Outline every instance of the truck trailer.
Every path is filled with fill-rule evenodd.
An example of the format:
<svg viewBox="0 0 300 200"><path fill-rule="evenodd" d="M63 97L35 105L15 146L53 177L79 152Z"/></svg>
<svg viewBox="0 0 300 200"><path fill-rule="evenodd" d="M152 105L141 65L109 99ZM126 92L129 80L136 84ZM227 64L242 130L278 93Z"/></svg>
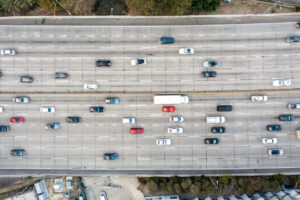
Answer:
<svg viewBox="0 0 300 200"><path fill-rule="evenodd" d="M170 104L185 104L189 103L189 98L188 96L178 95L157 95L153 97L153 100L154 104L165 104L163 105Z"/></svg>

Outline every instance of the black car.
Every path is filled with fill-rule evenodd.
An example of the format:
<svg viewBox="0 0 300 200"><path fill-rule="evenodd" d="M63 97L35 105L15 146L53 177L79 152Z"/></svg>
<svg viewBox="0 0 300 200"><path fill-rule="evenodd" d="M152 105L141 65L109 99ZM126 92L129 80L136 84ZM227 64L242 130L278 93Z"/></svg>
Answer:
<svg viewBox="0 0 300 200"><path fill-rule="evenodd" d="M230 105L218 105L217 107L217 111L221 112L232 111L232 106Z"/></svg>
<svg viewBox="0 0 300 200"><path fill-rule="evenodd" d="M8 125L1 125L0 128L0 132L6 132L10 130L10 126Z"/></svg>
<svg viewBox="0 0 300 200"><path fill-rule="evenodd" d="M110 67L111 65L111 61L109 60L97 60L96 62L96 66L99 67Z"/></svg>
<svg viewBox="0 0 300 200"><path fill-rule="evenodd" d="M68 73L62 72L56 72L54 78L57 79L63 79L68 77Z"/></svg>
<svg viewBox="0 0 300 200"><path fill-rule="evenodd" d="M205 140L204 138L204 143L207 144L218 144L219 143L219 139L217 138L206 138Z"/></svg>
<svg viewBox="0 0 300 200"><path fill-rule="evenodd" d="M281 131L281 125L267 125L267 130L270 131Z"/></svg>
<svg viewBox="0 0 300 200"><path fill-rule="evenodd" d="M160 44L169 44L174 43L174 38L172 37L161 37L160 40Z"/></svg>
<svg viewBox="0 0 300 200"><path fill-rule="evenodd" d="M66 122L71 123L77 123L81 122L81 117L74 116L70 116L66 118Z"/></svg>
<svg viewBox="0 0 300 200"><path fill-rule="evenodd" d="M214 71L203 71L202 74L203 77L216 77L217 73Z"/></svg>
<svg viewBox="0 0 300 200"><path fill-rule="evenodd" d="M90 109L90 112L104 112L104 107L98 106L92 106L94 107L90 107L89 111Z"/></svg>
<svg viewBox="0 0 300 200"><path fill-rule="evenodd" d="M225 127L212 127L211 130L212 133L225 133L226 129Z"/></svg>

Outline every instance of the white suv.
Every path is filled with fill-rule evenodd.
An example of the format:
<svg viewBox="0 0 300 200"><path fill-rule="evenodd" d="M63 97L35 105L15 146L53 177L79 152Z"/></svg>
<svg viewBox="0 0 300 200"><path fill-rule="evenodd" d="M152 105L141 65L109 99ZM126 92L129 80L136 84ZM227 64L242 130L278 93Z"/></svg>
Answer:
<svg viewBox="0 0 300 200"><path fill-rule="evenodd" d="M287 79L279 79L277 80L273 80L272 84L274 85L272 86L290 86L291 84L291 80Z"/></svg>
<svg viewBox="0 0 300 200"><path fill-rule="evenodd" d="M96 83L86 83L88 84L84 84L83 88L86 89L98 89L98 84Z"/></svg>
<svg viewBox="0 0 300 200"><path fill-rule="evenodd" d="M166 139L156 139L156 144L159 145L171 145L171 139L164 138Z"/></svg>
<svg viewBox="0 0 300 200"><path fill-rule="evenodd" d="M16 53L16 51L12 49L3 49L5 50L1 50L1 55L15 55Z"/></svg>
<svg viewBox="0 0 300 200"><path fill-rule="evenodd" d="M225 123L225 117L223 116L213 116L211 117L206 117L207 124L208 123Z"/></svg>
<svg viewBox="0 0 300 200"><path fill-rule="evenodd" d="M251 96L251 101L255 102L262 101L267 101L267 96Z"/></svg>
<svg viewBox="0 0 300 200"><path fill-rule="evenodd" d="M134 124L136 121L137 120L133 117L127 117L123 118L122 122L125 124Z"/></svg>
<svg viewBox="0 0 300 200"><path fill-rule="evenodd" d="M44 112L55 112L55 107L51 106L47 107L44 107L40 108L40 112L46 113Z"/></svg>
<svg viewBox="0 0 300 200"><path fill-rule="evenodd" d="M175 127L169 127L168 129L168 133L179 133L177 134L182 133L183 133L183 128L182 127L178 127L174 128Z"/></svg>

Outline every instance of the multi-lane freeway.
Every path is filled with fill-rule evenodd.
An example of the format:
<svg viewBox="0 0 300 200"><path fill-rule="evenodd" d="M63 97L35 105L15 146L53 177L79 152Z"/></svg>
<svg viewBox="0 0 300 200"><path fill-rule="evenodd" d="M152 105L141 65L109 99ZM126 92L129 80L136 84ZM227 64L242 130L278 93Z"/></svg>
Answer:
<svg viewBox="0 0 300 200"><path fill-rule="evenodd" d="M293 35L300 35L300 30L295 28L295 22L279 23L232 24L220 25L148 26L78 26L2 25L0 31L0 49L16 48L16 56L0 56L0 68L3 74L0 80L0 106L4 106L4 112L0 114L0 123L7 125L10 117L24 117L24 124L10 124L11 130L0 135L0 169L63 169L104 170L203 170L285 168L297 168L300 163L300 142L296 138L295 132L299 127L300 110L288 110L287 103L300 103L300 73L299 44L285 42L286 37ZM176 114L184 116L184 122L179 124L185 131L181 134L173 134L167 133L168 126L173 125L169 120L171 114L161 112L162 105L153 105L153 95L167 93L183 94L190 97L190 104L176 105ZM226 118L226 133L217 135L210 132L212 124L206 124L206 116L219 114L215 108L220 104L233 105L233 111L222 113ZM216 70L217 78L202 78L201 72L207 70L201 64L208 59L218 60L221 64ZM272 80L283 78L291 80L292 86L272 87ZM97 68L94 62L99 59L109 59L112 63L110 68ZM27 104L17 104L12 102L12 98L21 95L30 97L31 101ZM175 38L175 44L163 45L159 44L160 36L171 36ZM251 102L250 97L257 94L268 95L268 102ZM184 47L195 48L195 55L178 55L178 49ZM108 152L118 152L119 159L111 161L103 160L103 154ZM56 131L45 130L45 123L60 122L62 127ZM66 116L82 116L82 123L70 124L65 122ZM173 143L168 146L159 146L154 143L157 138L170 138ZM268 150L274 148L284 148L284 156L268 156ZM26 149L26 156L16 157L10 155L10 151L15 148ZM295 121L285 122L277 120L280 114L294 114ZM283 126L280 132L270 132L265 129L267 124L279 124ZM203 142L206 137L218 137L220 141L219 145L207 145ZM69 78L61 80L54 79L54 73L58 71L69 73ZM120 104L104 104L104 99L111 96L120 98ZM89 113L89 106L105 106L104 113ZM20 75L31 75L35 80L31 83L19 83ZM144 127L144 133L140 135L129 134L130 127ZM147 58L147 64L132 66L130 61L137 58ZM122 117L136 117L136 125L122 124ZM278 144L262 144L263 137L277 137ZM95 90L83 90L84 83L97 83L100 87ZM40 108L44 106L55 106L56 113L41 113Z"/></svg>

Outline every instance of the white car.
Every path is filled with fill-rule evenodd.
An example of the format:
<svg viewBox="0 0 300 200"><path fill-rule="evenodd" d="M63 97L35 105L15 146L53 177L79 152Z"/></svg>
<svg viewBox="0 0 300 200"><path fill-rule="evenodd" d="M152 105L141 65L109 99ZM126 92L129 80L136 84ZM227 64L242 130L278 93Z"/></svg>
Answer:
<svg viewBox="0 0 300 200"><path fill-rule="evenodd" d="M263 138L262 141L263 144L276 144L277 142L277 138Z"/></svg>
<svg viewBox="0 0 300 200"><path fill-rule="evenodd" d="M223 116L213 116L211 117L206 117L207 124L208 123L225 123L225 117Z"/></svg>
<svg viewBox="0 0 300 200"><path fill-rule="evenodd" d="M105 192L101 192L100 195L100 200L108 200L107 196Z"/></svg>
<svg viewBox="0 0 300 200"><path fill-rule="evenodd" d="M12 49L3 49L5 50L1 50L1 55L15 55L16 53L16 51Z"/></svg>
<svg viewBox="0 0 300 200"><path fill-rule="evenodd" d="M4 107L2 106L0 106L0 112L4 112Z"/></svg>
<svg viewBox="0 0 300 200"><path fill-rule="evenodd" d="M166 139L156 139L156 144L159 145L171 145L171 139L164 138Z"/></svg>
<svg viewBox="0 0 300 200"><path fill-rule="evenodd" d="M290 86L291 84L291 80L287 79L279 79L277 80L273 80L273 86Z"/></svg>
<svg viewBox="0 0 300 200"><path fill-rule="evenodd" d="M127 117L123 118L122 122L125 124L134 124L136 121L137 120L133 117Z"/></svg>
<svg viewBox="0 0 300 200"><path fill-rule="evenodd" d="M86 83L88 84L84 84L83 88L86 89L98 89L98 84L96 83Z"/></svg>
<svg viewBox="0 0 300 200"><path fill-rule="evenodd" d="M29 97L15 97L14 99L13 97L13 102L16 103L29 103L30 101Z"/></svg>
<svg viewBox="0 0 300 200"><path fill-rule="evenodd" d="M136 65L147 64L147 59L133 59L135 60L131 60L131 65Z"/></svg>
<svg viewBox="0 0 300 200"><path fill-rule="evenodd" d="M206 67L219 67L219 61L211 60L207 60L203 62L203 66Z"/></svg>
<svg viewBox="0 0 300 200"><path fill-rule="evenodd" d="M267 101L267 96L261 95L263 96L251 96L251 101L255 102L262 101Z"/></svg>
<svg viewBox="0 0 300 200"><path fill-rule="evenodd" d="M170 127L168 129L168 133L183 133L183 128L181 127L174 128Z"/></svg>
<svg viewBox="0 0 300 200"><path fill-rule="evenodd" d="M49 112L55 112L55 107L51 106L49 107L44 107L40 108L40 112L44 112L42 113Z"/></svg>
<svg viewBox="0 0 300 200"><path fill-rule="evenodd" d="M180 48L179 50L179 54L194 54L194 49L192 48Z"/></svg>
<svg viewBox="0 0 300 200"><path fill-rule="evenodd" d="M184 121L184 117L182 116L171 116L170 118L170 122L183 122Z"/></svg>

